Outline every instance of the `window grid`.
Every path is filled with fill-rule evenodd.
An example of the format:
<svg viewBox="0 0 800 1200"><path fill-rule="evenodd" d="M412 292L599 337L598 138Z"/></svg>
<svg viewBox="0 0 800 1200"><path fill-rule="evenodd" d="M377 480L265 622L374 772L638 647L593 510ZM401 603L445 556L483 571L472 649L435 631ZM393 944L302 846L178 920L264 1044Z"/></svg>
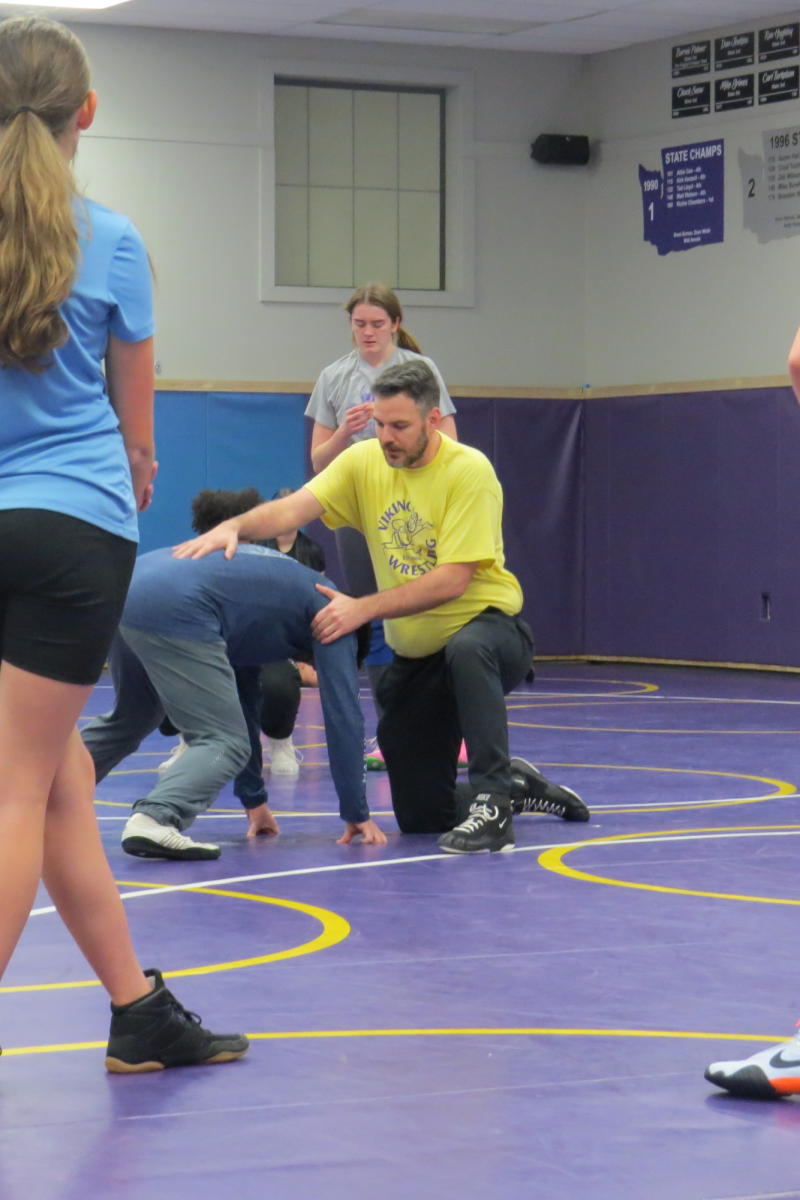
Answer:
<svg viewBox="0 0 800 1200"><path fill-rule="evenodd" d="M438 189L438 286L434 289L423 288L418 290L446 290L446 90L442 88L333 81L294 77L275 77L275 87L305 87L306 159L306 286L317 286L311 283L312 259L312 193L316 185L335 191L349 192L352 197L352 219L351 224L352 248L351 261L353 273L350 283L322 286L356 286L365 280L356 279L357 212L356 195L359 190L395 193L398 199L395 255L397 267L397 286L402 287L401 241L402 227L400 198L402 194L431 195L431 189L400 186L401 167L400 100L401 95L429 95L437 97L439 102ZM382 92L397 96L397 128L395 161L397 186L384 188L371 182L368 189L356 187L356 115L355 92ZM340 184L311 185L312 152L310 96L312 88L347 91L353 94L351 109L351 186Z"/></svg>

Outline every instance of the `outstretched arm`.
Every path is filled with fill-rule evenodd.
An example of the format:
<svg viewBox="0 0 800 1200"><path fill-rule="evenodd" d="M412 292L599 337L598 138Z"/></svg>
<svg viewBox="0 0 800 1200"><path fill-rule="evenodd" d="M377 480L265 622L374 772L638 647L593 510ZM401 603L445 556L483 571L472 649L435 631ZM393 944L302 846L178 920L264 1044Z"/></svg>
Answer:
<svg viewBox="0 0 800 1200"><path fill-rule="evenodd" d="M302 488L285 498L265 503L242 515L223 522L205 534L181 544L174 549L174 557L199 559L218 549L225 549L225 558L233 558L240 539L249 541L264 540L292 531L322 515L324 511L323 506L307 488Z"/></svg>

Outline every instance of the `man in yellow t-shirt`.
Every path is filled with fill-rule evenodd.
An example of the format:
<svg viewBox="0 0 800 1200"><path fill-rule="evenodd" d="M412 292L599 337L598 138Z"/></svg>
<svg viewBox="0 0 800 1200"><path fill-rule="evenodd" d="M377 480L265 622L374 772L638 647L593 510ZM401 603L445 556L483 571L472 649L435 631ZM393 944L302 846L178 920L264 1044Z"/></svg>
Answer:
<svg viewBox="0 0 800 1200"><path fill-rule="evenodd" d="M240 536L250 540L272 537L320 516L330 528L355 527L366 536L379 591L358 599L320 587L330 601L313 622L315 638L326 644L371 620L382 619L395 657L380 682L377 696L384 710L378 726L378 741L385 758L397 822L404 833L440 833L439 846L452 853L510 850L515 843L511 811L547 812L575 822L589 820L589 811L572 790L554 785L523 759L510 760L505 695L524 679L532 664L532 632L519 615L523 600L518 580L504 567L501 488L490 462L478 451L441 434L438 384L425 361L413 361L387 369L374 384L376 438L353 444L303 488L284 499L261 506L176 549L178 557L198 557L222 547L231 558ZM463 735L469 755L469 785L456 785L457 757Z"/></svg>

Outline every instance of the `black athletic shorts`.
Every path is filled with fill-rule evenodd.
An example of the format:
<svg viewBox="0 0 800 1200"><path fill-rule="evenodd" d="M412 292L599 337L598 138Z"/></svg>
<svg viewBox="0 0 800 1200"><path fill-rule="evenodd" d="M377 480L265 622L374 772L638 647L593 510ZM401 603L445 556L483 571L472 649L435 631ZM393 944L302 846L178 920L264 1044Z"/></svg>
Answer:
<svg viewBox="0 0 800 1200"><path fill-rule="evenodd" d="M100 677L114 633L120 620L137 553L137 544L77 518L47 510L26 508L0 511L0 656L8 663L42 677L78 685L93 685Z"/></svg>

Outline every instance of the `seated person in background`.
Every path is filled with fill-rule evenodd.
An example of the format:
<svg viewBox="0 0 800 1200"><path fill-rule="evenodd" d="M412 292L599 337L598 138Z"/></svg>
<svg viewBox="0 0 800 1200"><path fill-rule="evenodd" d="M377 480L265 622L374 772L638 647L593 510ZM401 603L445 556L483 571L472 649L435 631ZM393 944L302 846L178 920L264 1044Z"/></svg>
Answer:
<svg viewBox="0 0 800 1200"><path fill-rule="evenodd" d="M347 844L360 834L364 842L385 844L386 838L368 815L363 767L364 723L359 701L356 635L348 634L324 646L314 641L311 622L328 602L316 585L331 586L326 578L277 552L247 544L232 563L219 552L196 562L175 559L170 548L145 554L138 559L119 630L108 658L117 695L113 711L90 722L81 733L93 759L98 782L138 747L167 715L186 740L187 748L147 797L138 800L122 834L123 850L136 856L177 859L213 859L221 854L217 845L197 843L183 833L213 802L222 786L236 777L235 790L249 814L249 837L278 830L268 807L261 771L260 714L260 665L315 655L331 769L346 827L341 842Z"/></svg>

